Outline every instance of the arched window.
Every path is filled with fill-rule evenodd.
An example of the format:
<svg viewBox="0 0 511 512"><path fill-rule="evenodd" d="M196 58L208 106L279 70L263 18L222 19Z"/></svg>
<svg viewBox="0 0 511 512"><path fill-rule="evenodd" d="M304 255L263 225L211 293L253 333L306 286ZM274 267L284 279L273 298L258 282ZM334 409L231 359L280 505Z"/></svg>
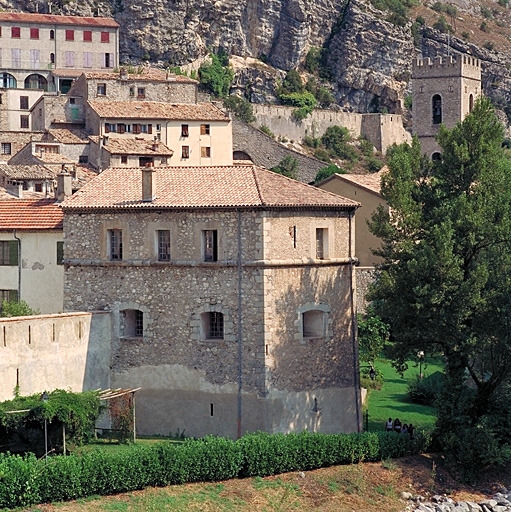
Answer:
<svg viewBox="0 0 511 512"><path fill-rule="evenodd" d="M55 55L54 53L50 53L50 62L51 64L55 64Z"/></svg>
<svg viewBox="0 0 511 512"><path fill-rule="evenodd" d="M49 37L51 40L55 39L55 34L54 30L50 30L50 34Z"/></svg>
<svg viewBox="0 0 511 512"><path fill-rule="evenodd" d="M432 161L440 161L441 159L441 153L437 152L434 152L431 157Z"/></svg>
<svg viewBox="0 0 511 512"><path fill-rule="evenodd" d="M209 311L201 314L201 339L209 340L224 339L224 317L223 313L215 311Z"/></svg>
<svg viewBox="0 0 511 512"><path fill-rule="evenodd" d="M3 88L16 88L17 86L17 82L14 76L9 73L3 72L4 73L0 73L0 87Z"/></svg>
<svg viewBox="0 0 511 512"><path fill-rule="evenodd" d="M471 112L473 108L474 104L474 99L473 94L470 94L469 99L469 112Z"/></svg>
<svg viewBox="0 0 511 512"><path fill-rule="evenodd" d="M126 309L121 311L121 318L120 333L121 337L143 337L144 329L143 312L139 310L135 309Z"/></svg>
<svg viewBox="0 0 511 512"><path fill-rule="evenodd" d="M41 75L37 74L30 74L25 80L25 84L24 82L25 89L39 89L46 90L47 88L47 82L46 78Z"/></svg>
<svg viewBox="0 0 511 512"><path fill-rule="evenodd" d="M442 123L442 100L441 96L437 94L433 96L432 101L432 120L433 124L438 124Z"/></svg>

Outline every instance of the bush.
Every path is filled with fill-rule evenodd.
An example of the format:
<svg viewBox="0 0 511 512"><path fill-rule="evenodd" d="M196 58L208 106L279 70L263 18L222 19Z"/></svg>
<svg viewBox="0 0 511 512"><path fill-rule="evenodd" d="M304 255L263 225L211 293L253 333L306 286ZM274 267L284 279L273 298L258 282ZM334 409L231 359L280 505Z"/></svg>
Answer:
<svg viewBox="0 0 511 512"><path fill-rule="evenodd" d="M277 166L271 168L270 170L274 172L296 180L298 177L298 168L299 164L297 159L289 155L288 155L282 159Z"/></svg>
<svg viewBox="0 0 511 512"><path fill-rule="evenodd" d="M267 135L273 138L275 138L275 136L274 134L267 125L262 125L259 127L260 131L261 131Z"/></svg>
<svg viewBox="0 0 511 512"><path fill-rule="evenodd" d="M442 14L433 25L433 28L438 31L442 33L453 33L453 30L451 26L446 20L444 16Z"/></svg>
<svg viewBox="0 0 511 512"><path fill-rule="evenodd" d="M319 147L321 142L319 138L315 138L310 136L305 136L303 140L303 144L309 147L313 148L317 148Z"/></svg>
<svg viewBox="0 0 511 512"><path fill-rule="evenodd" d="M329 151L331 156L337 157L349 161L356 161L358 157L356 150L347 143L351 138L348 128L337 126L329 126L320 140Z"/></svg>
<svg viewBox="0 0 511 512"><path fill-rule="evenodd" d="M479 27L481 31L486 33L489 32L490 32L490 27L488 25L486 21L483 21Z"/></svg>
<svg viewBox="0 0 511 512"><path fill-rule="evenodd" d="M248 123L255 121L252 104L246 99L235 95L226 97L223 102L225 108L234 113L235 116L244 121Z"/></svg>
<svg viewBox="0 0 511 512"><path fill-rule="evenodd" d="M347 172L341 168L340 168L334 164L331 164L319 170L315 177L314 184L318 183L332 175L336 173L340 174L344 174Z"/></svg>
<svg viewBox="0 0 511 512"><path fill-rule="evenodd" d="M32 309L26 302L22 300L16 301L5 301L5 300L1 302L0 313L0 317L6 317L27 316L38 315L39 311Z"/></svg>
<svg viewBox="0 0 511 512"><path fill-rule="evenodd" d="M330 156L328 151L322 148L318 148L314 153L314 157L322 161L326 162L330 162Z"/></svg>
<svg viewBox="0 0 511 512"><path fill-rule="evenodd" d="M222 53L211 55L212 63L203 63L198 70L200 83L207 90L218 97L225 98L229 93L230 88L234 75L233 70L228 65L228 56Z"/></svg>
<svg viewBox="0 0 511 512"><path fill-rule="evenodd" d="M444 374L440 372L436 372L430 376L424 376L421 380L420 375L417 375L408 381L408 393L412 402L430 405L432 405L441 392L443 388L445 380Z"/></svg>
<svg viewBox="0 0 511 512"><path fill-rule="evenodd" d="M382 161L375 157L369 157L367 161L367 167L369 171L369 172L374 173L380 171L384 164Z"/></svg>

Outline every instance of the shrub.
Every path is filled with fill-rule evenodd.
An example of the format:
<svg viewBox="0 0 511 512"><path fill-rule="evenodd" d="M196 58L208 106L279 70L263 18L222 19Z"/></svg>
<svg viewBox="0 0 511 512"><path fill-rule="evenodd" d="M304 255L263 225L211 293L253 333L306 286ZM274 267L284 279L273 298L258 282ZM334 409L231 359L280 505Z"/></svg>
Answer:
<svg viewBox="0 0 511 512"><path fill-rule="evenodd" d="M375 157L369 157L367 161L367 167L369 171L369 172L374 173L380 171L384 164L382 161Z"/></svg>
<svg viewBox="0 0 511 512"><path fill-rule="evenodd" d="M347 172L341 168L340 168L334 164L331 164L319 170L315 177L314 184L318 183L332 175L336 173L340 174L344 174Z"/></svg>
<svg viewBox="0 0 511 512"><path fill-rule="evenodd" d="M207 90L218 97L224 98L228 95L234 75L233 70L228 65L228 56L222 53L211 55L211 63L203 63L198 70L200 83Z"/></svg>
<svg viewBox="0 0 511 512"><path fill-rule="evenodd" d="M315 138L310 136L305 136L303 140L303 144L309 147L314 148L318 148L321 142L319 138Z"/></svg>
<svg viewBox="0 0 511 512"><path fill-rule="evenodd" d="M461 34L462 38L468 41L470 38L470 33L467 31L463 31Z"/></svg>
<svg viewBox="0 0 511 512"><path fill-rule="evenodd" d="M481 31L486 33L490 31L490 27L488 25L486 21L483 21L479 27Z"/></svg>
<svg viewBox="0 0 511 512"><path fill-rule="evenodd" d="M40 312L32 309L26 302L22 300L16 301L5 301L5 300L1 302L0 317L6 317L27 316L36 315Z"/></svg>
<svg viewBox="0 0 511 512"><path fill-rule="evenodd" d="M348 128L337 126L329 126L320 140L329 151L331 155L349 161L355 161L357 158L357 153L353 147L348 144L348 142L351 138Z"/></svg>
<svg viewBox="0 0 511 512"><path fill-rule="evenodd" d="M271 168L270 170L274 172L288 177L294 179L298 179L298 168L299 164L297 159L289 155L288 155L282 159L277 166Z"/></svg>
<svg viewBox="0 0 511 512"><path fill-rule="evenodd" d="M244 121L248 123L255 121L252 104L246 99L235 95L231 95L226 98L223 102L225 108L234 113L235 116Z"/></svg>
<svg viewBox="0 0 511 512"><path fill-rule="evenodd" d="M483 44L483 46L484 48L490 51L493 51L495 48L495 44L492 42L488 41Z"/></svg>
<svg viewBox="0 0 511 512"><path fill-rule="evenodd" d="M322 161L326 162L330 162L330 156L328 151L322 148L318 148L314 153L314 157Z"/></svg>
<svg viewBox="0 0 511 512"><path fill-rule="evenodd" d="M492 17L492 13L490 9L484 6L480 6L480 10L481 14L484 18L489 19Z"/></svg>
<svg viewBox="0 0 511 512"><path fill-rule="evenodd" d="M275 138L275 136L274 134L267 125L262 125L259 127L260 131L261 131L267 135L273 138Z"/></svg>
<svg viewBox="0 0 511 512"><path fill-rule="evenodd" d="M440 372L436 372L429 376L424 376L421 380L420 375L417 375L408 381L408 393L412 402L431 405L442 390L445 380L444 374Z"/></svg>
<svg viewBox="0 0 511 512"><path fill-rule="evenodd" d="M453 33L453 30L451 26L446 20L444 16L442 14L433 25L433 28L438 31L442 33Z"/></svg>
<svg viewBox="0 0 511 512"><path fill-rule="evenodd" d="M410 93L409 95L406 95L404 99L404 104L405 108L410 109L408 110L412 109L413 103L413 97Z"/></svg>

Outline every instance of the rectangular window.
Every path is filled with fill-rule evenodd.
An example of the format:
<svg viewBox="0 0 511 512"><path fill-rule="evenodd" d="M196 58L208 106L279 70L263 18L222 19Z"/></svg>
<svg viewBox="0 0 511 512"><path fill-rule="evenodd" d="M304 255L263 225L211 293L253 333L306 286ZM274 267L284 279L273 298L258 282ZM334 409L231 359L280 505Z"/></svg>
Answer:
<svg viewBox="0 0 511 512"><path fill-rule="evenodd" d="M85 30L84 32L83 30L83 41L86 42L92 42L92 31Z"/></svg>
<svg viewBox="0 0 511 512"><path fill-rule="evenodd" d="M189 126L188 124L184 124L182 125L181 126L181 137L188 137L189 135Z"/></svg>
<svg viewBox="0 0 511 512"><path fill-rule="evenodd" d="M39 28L30 28L30 38L33 39L39 39Z"/></svg>
<svg viewBox="0 0 511 512"><path fill-rule="evenodd" d="M20 118L20 128L29 128L29 116L27 115L21 115Z"/></svg>
<svg viewBox="0 0 511 512"><path fill-rule="evenodd" d="M23 110L28 110L29 108L29 97L27 96L20 96L20 109Z"/></svg>
<svg viewBox="0 0 511 512"><path fill-rule="evenodd" d="M211 148L209 147L201 147L201 157L206 158L210 158L211 156Z"/></svg>
<svg viewBox="0 0 511 512"><path fill-rule="evenodd" d="M20 38L20 27L11 27L11 37L14 38Z"/></svg>
<svg viewBox="0 0 511 512"><path fill-rule="evenodd" d="M40 65L40 50L38 49L31 49L30 52L30 58L31 68L34 69L39 69Z"/></svg>
<svg viewBox="0 0 511 512"><path fill-rule="evenodd" d="M200 129L200 134L203 135L209 135L210 133L210 125L208 124L201 124Z"/></svg>
<svg viewBox="0 0 511 512"><path fill-rule="evenodd" d="M5 143L1 143L1 147L0 149L2 154L9 155L10 155L12 150L11 147L11 143L9 142Z"/></svg>
<svg viewBox="0 0 511 512"><path fill-rule="evenodd" d="M126 132L126 125L123 123L118 123L117 126L117 133L119 133L121 134Z"/></svg>
<svg viewBox="0 0 511 512"><path fill-rule="evenodd" d="M103 53L102 56L102 67L105 68L109 68L113 67L113 53Z"/></svg>
<svg viewBox="0 0 511 512"><path fill-rule="evenodd" d="M139 88L141 87L137 88L137 97L140 98L145 98L145 88Z"/></svg>
<svg viewBox="0 0 511 512"><path fill-rule="evenodd" d="M87 164L88 162L88 156L86 155L80 155L79 158L79 163L82 164Z"/></svg>
<svg viewBox="0 0 511 512"><path fill-rule="evenodd" d="M223 314L219 312L209 312L209 334L208 338L213 339L224 339L224 321Z"/></svg>
<svg viewBox="0 0 511 512"><path fill-rule="evenodd" d="M147 125L143 124L144 125L139 125L140 127L140 132L143 133L148 133L148 129Z"/></svg>
<svg viewBox="0 0 511 512"><path fill-rule="evenodd" d="M126 164L128 163L128 159L127 155L121 155L121 164Z"/></svg>
<svg viewBox="0 0 511 512"><path fill-rule="evenodd" d="M17 302L18 300L18 291L16 290L3 289L1 290L0 291L0 306L3 301L12 302Z"/></svg>
<svg viewBox="0 0 511 512"><path fill-rule="evenodd" d="M21 49L17 48L13 48L11 49L12 67L15 68L20 68L21 66Z"/></svg>
<svg viewBox="0 0 511 512"><path fill-rule="evenodd" d="M189 157L189 146L182 146L182 158L184 159L188 159Z"/></svg>
<svg viewBox="0 0 511 512"><path fill-rule="evenodd" d="M217 230L203 230L203 258L205 262L212 262L218 260L218 239Z"/></svg>
<svg viewBox="0 0 511 512"><path fill-rule="evenodd" d="M86 68L92 68L93 62L93 56L92 52L84 52L83 55L83 67Z"/></svg>
<svg viewBox="0 0 511 512"><path fill-rule="evenodd" d="M326 255L326 229L322 228L316 228L316 259L325 259Z"/></svg>
<svg viewBox="0 0 511 512"><path fill-rule="evenodd" d="M143 335L143 312L139 310L135 310L135 336L138 337L142 337Z"/></svg>
<svg viewBox="0 0 511 512"><path fill-rule="evenodd" d="M113 261L117 261L122 260L123 255L122 250L123 250L122 245L122 230L118 229L112 229L108 230L109 242L109 259Z"/></svg>
<svg viewBox="0 0 511 512"><path fill-rule="evenodd" d="M107 44L110 40L109 35L110 37L110 33L108 32L101 32L101 42L106 42Z"/></svg>
<svg viewBox="0 0 511 512"><path fill-rule="evenodd" d="M65 29L65 40L68 41L74 41L74 30L67 29L66 31Z"/></svg>
<svg viewBox="0 0 511 512"><path fill-rule="evenodd" d="M18 241L14 240L9 241L0 241L0 265L9 266L14 266L18 265Z"/></svg>
<svg viewBox="0 0 511 512"><path fill-rule="evenodd" d="M62 241L58 241L56 247L56 261L57 265L63 265L64 255L64 242Z"/></svg>
<svg viewBox="0 0 511 512"><path fill-rule="evenodd" d="M158 261L170 261L170 230L158 230Z"/></svg>
<svg viewBox="0 0 511 512"><path fill-rule="evenodd" d="M130 86L129 90L129 94L132 98L135 94L135 88L134 86Z"/></svg>
<svg viewBox="0 0 511 512"><path fill-rule="evenodd" d="M97 95L100 96L105 96L106 94L106 83L99 83L97 86Z"/></svg>
<svg viewBox="0 0 511 512"><path fill-rule="evenodd" d="M141 125L139 124L133 124L133 134L140 134L141 132Z"/></svg>
<svg viewBox="0 0 511 512"><path fill-rule="evenodd" d="M66 51L65 54L65 66L68 67L74 67L75 65L75 52L73 51Z"/></svg>

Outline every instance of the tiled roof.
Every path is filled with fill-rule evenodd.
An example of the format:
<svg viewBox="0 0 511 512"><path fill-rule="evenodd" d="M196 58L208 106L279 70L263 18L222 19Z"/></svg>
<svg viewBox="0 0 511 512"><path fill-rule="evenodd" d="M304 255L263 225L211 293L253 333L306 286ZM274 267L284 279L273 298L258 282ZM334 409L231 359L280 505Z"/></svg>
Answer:
<svg viewBox="0 0 511 512"><path fill-rule="evenodd" d="M159 167L153 168L156 175L156 199L151 202L142 202L142 168L111 168L104 171L62 204L65 209L87 209L178 208L230 208L235 207L258 208L308 208L351 209L358 207L359 203L282 176L257 166L243 166L189 167Z"/></svg>
<svg viewBox="0 0 511 512"><path fill-rule="evenodd" d="M118 28L119 24L110 18L98 17L90 17L70 16L47 14L28 13L8 12L0 12L0 22L14 22L27 23L59 25L77 25L103 27L113 27Z"/></svg>
<svg viewBox="0 0 511 512"><path fill-rule="evenodd" d="M79 144L88 143L88 135L83 131L78 129L56 128L51 128L46 132L56 141L65 144Z"/></svg>
<svg viewBox="0 0 511 512"><path fill-rule="evenodd" d="M125 101L119 102L103 100L97 101L87 101L90 106L101 118L118 119L160 119L198 121L229 121L229 118L219 109L211 103L185 104L172 104L160 102L130 101Z"/></svg>
<svg viewBox="0 0 511 512"><path fill-rule="evenodd" d="M109 137L108 143L103 147L112 154L139 155L149 155L172 156L174 152L164 144L159 141L153 143L152 141L144 140L120 138L115 138Z"/></svg>
<svg viewBox="0 0 511 512"><path fill-rule="evenodd" d="M82 75L85 71L84 69L72 68L74 69L69 69L65 68L67 69L55 69L51 70L51 74L58 77L65 77L76 78Z"/></svg>
<svg viewBox="0 0 511 512"><path fill-rule="evenodd" d="M177 75L158 68L143 67L141 68L135 68L131 73L129 67L126 71L126 74L121 78L120 72L98 71L92 71L88 70L83 73L87 79L114 80L118 80L157 81L188 83L197 84L197 81L183 75Z"/></svg>
<svg viewBox="0 0 511 512"><path fill-rule="evenodd" d="M64 155L58 153L44 152L34 154L34 158L41 161L46 164L71 164L75 162Z"/></svg>
<svg viewBox="0 0 511 512"><path fill-rule="evenodd" d="M42 166L36 165L22 165L0 164L0 173L11 179L54 179L56 174Z"/></svg>
<svg viewBox="0 0 511 512"><path fill-rule="evenodd" d="M25 230L62 230L62 222L63 216L62 209L56 204L54 200L43 199L35 200L17 199L19 200L0 200L0 231Z"/></svg>
<svg viewBox="0 0 511 512"><path fill-rule="evenodd" d="M371 174L335 174L327 178L316 186L320 186L325 183L334 179L338 179L346 181L359 186L376 194L380 194L381 186L381 181L382 175L388 171L388 169L385 165L379 172Z"/></svg>

